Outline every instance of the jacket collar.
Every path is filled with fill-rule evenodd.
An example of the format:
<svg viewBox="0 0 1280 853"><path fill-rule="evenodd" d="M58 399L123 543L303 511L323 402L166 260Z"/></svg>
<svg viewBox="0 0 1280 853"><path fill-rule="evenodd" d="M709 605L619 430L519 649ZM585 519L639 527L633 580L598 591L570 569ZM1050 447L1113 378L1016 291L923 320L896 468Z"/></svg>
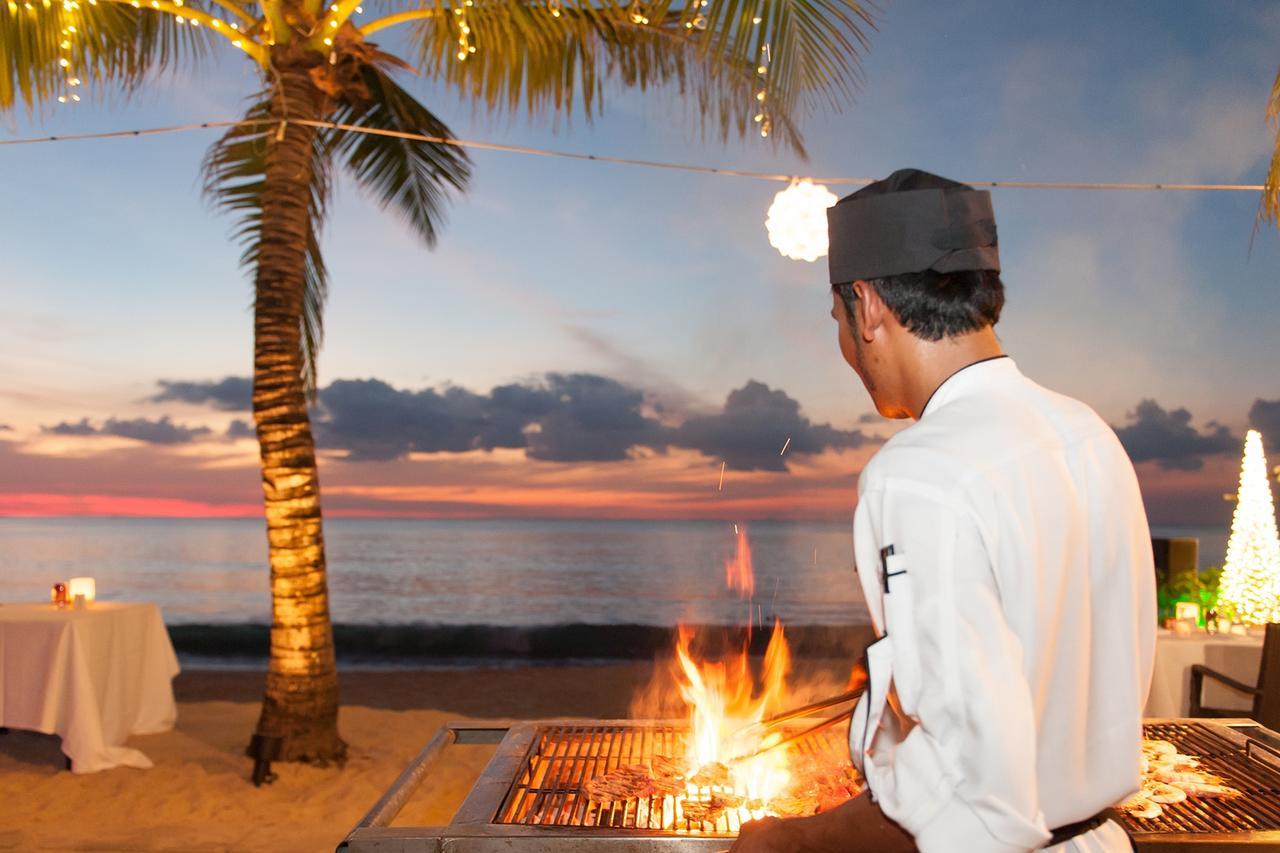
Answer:
<svg viewBox="0 0 1280 853"><path fill-rule="evenodd" d="M979 391L1003 379L1021 375L1012 358L1006 355L998 355L976 361L957 370L941 383L926 402L919 419L920 420L954 400Z"/></svg>

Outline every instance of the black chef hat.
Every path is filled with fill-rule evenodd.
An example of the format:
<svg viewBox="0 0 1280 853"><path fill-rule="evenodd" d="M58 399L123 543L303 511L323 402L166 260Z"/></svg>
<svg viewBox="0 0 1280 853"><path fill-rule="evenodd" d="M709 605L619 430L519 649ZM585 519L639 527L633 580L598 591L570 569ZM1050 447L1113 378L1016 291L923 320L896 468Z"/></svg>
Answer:
<svg viewBox="0 0 1280 853"><path fill-rule="evenodd" d="M830 282L835 284L931 270L942 273L970 270L1000 270L997 237L990 193L917 169L902 169L849 195L828 209Z"/></svg>

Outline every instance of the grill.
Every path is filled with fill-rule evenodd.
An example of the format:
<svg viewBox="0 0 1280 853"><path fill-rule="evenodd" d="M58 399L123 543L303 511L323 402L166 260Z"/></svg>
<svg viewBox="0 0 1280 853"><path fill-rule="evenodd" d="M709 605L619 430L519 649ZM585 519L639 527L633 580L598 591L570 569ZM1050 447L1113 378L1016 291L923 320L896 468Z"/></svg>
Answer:
<svg viewBox="0 0 1280 853"><path fill-rule="evenodd" d="M655 755L683 755L686 730L682 725L653 721L545 721L513 724L453 723L444 726L338 848L349 853L550 853L554 851L598 851L626 853L710 853L726 850L741 824L754 815L746 806L727 810L712 824L686 820L673 797L635 799L603 807L588 800L582 789L587 780L621 765L643 763ZM1236 853L1280 845L1280 755L1267 745L1280 746L1280 736L1248 720L1199 721L1161 720L1146 723L1146 737L1168 740L1201 760L1203 768L1245 794L1234 800L1192 800L1164 807L1162 817L1144 821L1116 814L1139 850L1154 853ZM391 822L450 744L496 744L498 749L448 827L392 827ZM828 766L848 757L841 733L829 729L796 742L792 754ZM850 775L848 793L857 791ZM709 790L700 790L699 798L709 797Z"/></svg>
<svg viewBox="0 0 1280 853"><path fill-rule="evenodd" d="M618 828L735 837L742 823L765 814L761 809L750 810L749 804L724 810L715 820L701 821L686 818L680 802L673 796L658 796L622 801L603 806L587 799L582 786L593 777L622 766L649 763L654 756L683 756L686 752L687 728L679 726L633 722L607 725L547 726L538 729L527 759L495 821L508 825ZM796 741L791 748L793 758L817 766L849 767L843 798L855 796L859 789L849 766L844 738L828 729ZM710 801L714 789L705 786L680 799Z"/></svg>
<svg viewBox="0 0 1280 853"><path fill-rule="evenodd" d="M1264 730L1252 725L1226 725L1193 721L1171 720L1145 723L1145 737L1170 741L1183 753L1201 758L1201 769L1223 778L1225 784L1243 792L1243 796L1231 800L1187 798L1183 803L1164 805L1161 817L1144 820L1118 813L1117 818L1141 850L1205 849L1219 842L1231 843L1231 850L1240 850L1239 843L1280 843L1280 755L1261 741L1257 735Z"/></svg>

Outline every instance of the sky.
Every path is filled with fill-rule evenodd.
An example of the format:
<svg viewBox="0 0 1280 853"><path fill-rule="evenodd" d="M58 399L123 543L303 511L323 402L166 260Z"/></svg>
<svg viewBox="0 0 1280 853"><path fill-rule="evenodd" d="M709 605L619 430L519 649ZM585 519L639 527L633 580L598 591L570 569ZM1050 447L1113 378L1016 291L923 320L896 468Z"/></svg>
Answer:
<svg viewBox="0 0 1280 853"><path fill-rule="evenodd" d="M325 507L331 515L848 519L860 467L900 425L882 420L837 351L824 264L785 260L767 242L763 221L780 183L474 150L472 186L454 202L434 250L342 179L322 242L332 281L315 418ZM1274 139L1263 114L1280 58L1280 7L1263 0L1044 3L887 1L880 7L857 96L838 111L809 114L802 125L808 161L763 140L707 138L677 92L611 88L596 118L487 115L428 78L403 81L461 138L802 176L876 178L910 165L962 180L1261 183ZM0 148L0 515L257 515L261 501L247 392L252 356L251 289L229 221L201 199L198 168L213 131ZM995 189L1007 306L996 330L1021 370L1046 386L1086 401L1117 430L1135 463L1153 524L1227 524L1245 429L1259 427L1273 449L1280 440L1276 281L1280 236L1272 226L1255 231L1256 194ZM252 66L228 47L200 66L179 66L127 101L112 93L71 106L0 116L0 139L236 119L259 84ZM393 30L384 47L407 48Z"/></svg>

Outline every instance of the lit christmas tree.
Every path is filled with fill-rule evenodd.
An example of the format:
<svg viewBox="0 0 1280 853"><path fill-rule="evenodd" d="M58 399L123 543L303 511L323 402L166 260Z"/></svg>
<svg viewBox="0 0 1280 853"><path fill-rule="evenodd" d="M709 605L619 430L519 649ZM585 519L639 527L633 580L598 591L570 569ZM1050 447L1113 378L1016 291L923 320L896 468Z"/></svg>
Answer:
<svg viewBox="0 0 1280 853"><path fill-rule="evenodd" d="M1239 621L1251 624L1260 624L1280 620L1280 537L1277 532L1274 504L1260 433L1251 429L1246 436L1238 495L1220 588L1219 606Z"/></svg>

